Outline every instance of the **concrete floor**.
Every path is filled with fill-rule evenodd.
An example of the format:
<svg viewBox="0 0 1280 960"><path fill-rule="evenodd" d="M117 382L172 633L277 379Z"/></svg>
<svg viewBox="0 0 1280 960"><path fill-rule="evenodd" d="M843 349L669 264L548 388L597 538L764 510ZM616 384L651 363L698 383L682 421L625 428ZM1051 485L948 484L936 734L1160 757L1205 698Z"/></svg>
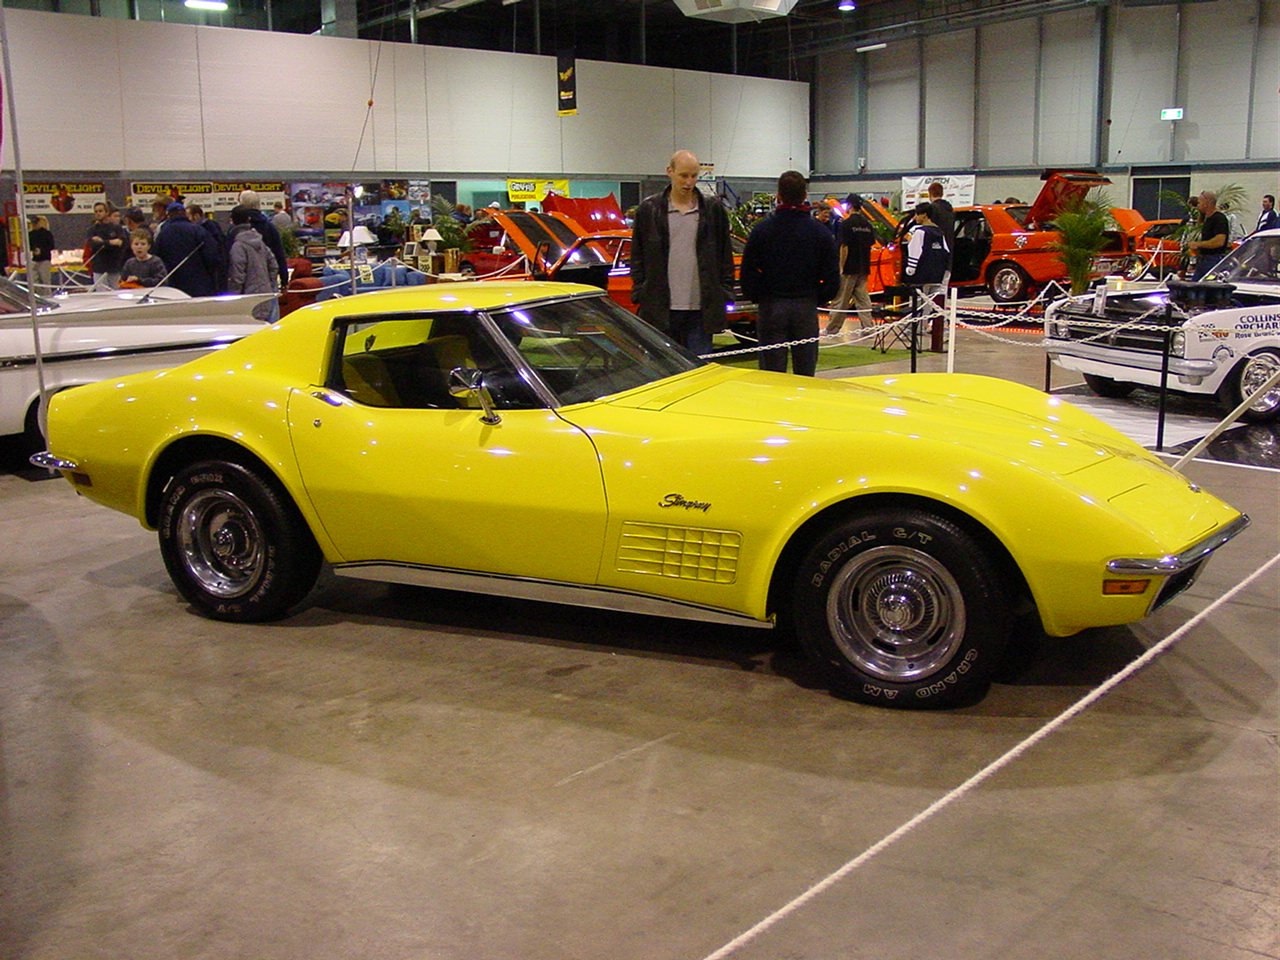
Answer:
<svg viewBox="0 0 1280 960"><path fill-rule="evenodd" d="M793 902L1252 575L1280 550L1280 472L1197 462L1189 475L1251 514L1255 524L1215 558L1195 587L1144 623L1060 640L1027 638L1027 651L977 707L945 713L904 713L859 706L831 697L797 654L768 633L351 582L333 582L314 606L288 622L254 628L215 623L189 613L167 580L153 537L130 520L75 498L65 484L0 475L0 958L482 960L830 960L834 958L1213 960L1280 958L1280 808L1277 755L1280 576L1274 566L1192 628L1172 650L1004 769L811 899ZM958 369L997 372L1043 386L1039 351L964 334ZM726 953L722 946L785 907L756 938Z"/></svg>

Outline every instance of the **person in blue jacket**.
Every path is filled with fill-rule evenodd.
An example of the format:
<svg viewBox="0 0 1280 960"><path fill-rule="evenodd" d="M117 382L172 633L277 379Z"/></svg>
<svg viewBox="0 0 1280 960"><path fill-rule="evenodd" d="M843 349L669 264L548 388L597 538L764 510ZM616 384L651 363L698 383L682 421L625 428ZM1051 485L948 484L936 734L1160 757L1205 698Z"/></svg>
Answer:
<svg viewBox="0 0 1280 960"><path fill-rule="evenodd" d="M164 285L175 287L194 297L214 295L221 292L217 287L215 272L221 253L215 249L213 237L189 219L184 204L174 201L166 207L166 220L156 235L153 251L164 263L170 274Z"/></svg>

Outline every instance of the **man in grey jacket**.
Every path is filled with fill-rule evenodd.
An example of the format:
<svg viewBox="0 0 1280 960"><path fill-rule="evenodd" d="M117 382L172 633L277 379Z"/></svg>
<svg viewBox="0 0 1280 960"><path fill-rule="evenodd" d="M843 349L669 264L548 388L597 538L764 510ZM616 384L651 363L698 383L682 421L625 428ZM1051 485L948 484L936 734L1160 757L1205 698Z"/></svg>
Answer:
<svg viewBox="0 0 1280 960"><path fill-rule="evenodd" d="M274 293L278 292L277 265L274 256L252 223L252 211L248 206L239 205L231 211L232 228L230 232L228 279L229 292L239 294ZM265 316L259 317L272 324L279 319L279 300L274 298L266 303ZM255 308L255 317L260 314Z"/></svg>

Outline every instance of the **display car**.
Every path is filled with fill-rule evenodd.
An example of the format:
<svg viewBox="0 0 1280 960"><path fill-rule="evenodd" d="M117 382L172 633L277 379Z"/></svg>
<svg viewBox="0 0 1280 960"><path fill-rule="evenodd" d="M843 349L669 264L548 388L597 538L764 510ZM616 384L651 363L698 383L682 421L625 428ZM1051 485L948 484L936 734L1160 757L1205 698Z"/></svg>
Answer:
<svg viewBox="0 0 1280 960"><path fill-rule="evenodd" d="M1065 267L1053 246L1061 239L1052 220L1069 202L1083 197L1091 189L1111 182L1106 178L1088 171L1050 171L1044 174L1044 185L1034 203L963 206L955 208L955 239L951 285L960 289L985 287L994 301L1001 303L1022 301L1050 282L1066 280ZM1121 271L1128 260L1128 244L1122 234L1114 231L1108 235L1108 243L1097 259L1096 269L1099 275Z"/></svg>
<svg viewBox="0 0 1280 960"><path fill-rule="evenodd" d="M1168 386L1177 391L1215 397L1231 410L1263 385L1280 365L1280 229L1252 235L1226 257L1199 283L1170 279L1162 287L1109 294L1103 286L1093 294L1055 302L1046 312L1046 350L1061 367L1081 373L1091 390L1105 397L1125 397L1139 386L1160 386L1168 342ZM1253 422L1280 418L1280 386L1264 393L1241 417Z"/></svg>
<svg viewBox="0 0 1280 960"><path fill-rule="evenodd" d="M282 617L306 601L324 562L340 575L743 625L785 624L826 668L833 686L860 701L903 707L956 705L980 698L1003 654L1033 621L1055 636L1140 619L1193 582L1209 554L1243 528L1248 519L1115 431L1057 397L990 377L936 374L825 380L726 366L697 360L594 288L528 281L442 284L374 293L304 308L253 336L168 373L131 376L62 392L51 403L48 450L32 462L61 471L75 491L157 529L161 554L175 586L199 614L243 623Z"/></svg>
<svg viewBox="0 0 1280 960"><path fill-rule="evenodd" d="M159 288L77 293L35 297L46 392L125 374L179 365L264 327L250 313L266 296L229 296L194 298L175 288ZM41 443L38 421L40 394L30 307L26 288L0 276L0 436L26 434L28 443Z"/></svg>
<svg viewBox="0 0 1280 960"><path fill-rule="evenodd" d="M1122 238L1127 255L1122 268L1122 275L1129 280L1158 279L1186 267L1185 256L1180 235L1183 221L1176 219L1163 219L1149 220L1138 210L1130 208L1112 208L1111 213Z"/></svg>

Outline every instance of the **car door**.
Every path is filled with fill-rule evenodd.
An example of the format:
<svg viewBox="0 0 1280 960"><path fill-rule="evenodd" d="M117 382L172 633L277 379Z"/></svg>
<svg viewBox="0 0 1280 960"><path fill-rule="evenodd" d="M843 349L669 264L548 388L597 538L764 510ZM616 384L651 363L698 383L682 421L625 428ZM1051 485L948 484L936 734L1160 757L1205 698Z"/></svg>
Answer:
<svg viewBox="0 0 1280 960"><path fill-rule="evenodd" d="M595 583L606 518L604 491L594 448L586 436L540 402L498 350L476 316L454 315L364 319L338 324L336 357L326 382L292 393L288 422L307 495L330 539L346 562L380 561L587 584ZM497 423L490 423L474 397L455 398L448 391L449 372L456 367L480 368L491 385Z"/></svg>

